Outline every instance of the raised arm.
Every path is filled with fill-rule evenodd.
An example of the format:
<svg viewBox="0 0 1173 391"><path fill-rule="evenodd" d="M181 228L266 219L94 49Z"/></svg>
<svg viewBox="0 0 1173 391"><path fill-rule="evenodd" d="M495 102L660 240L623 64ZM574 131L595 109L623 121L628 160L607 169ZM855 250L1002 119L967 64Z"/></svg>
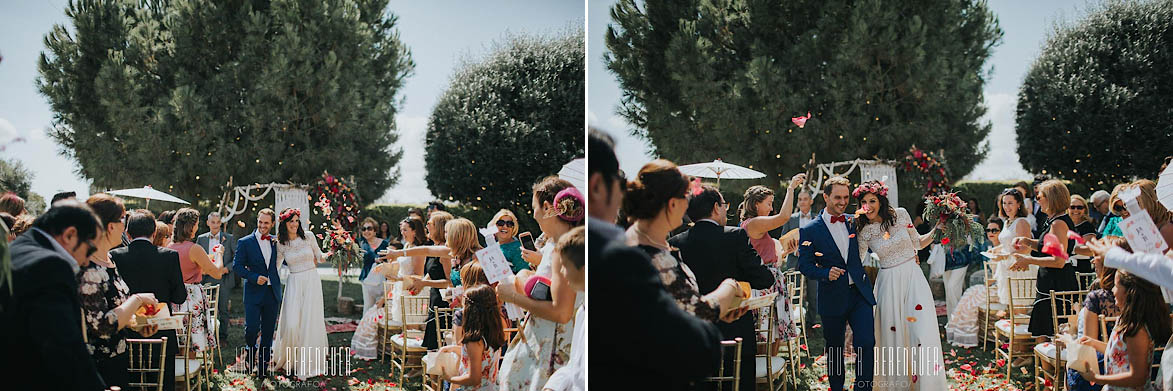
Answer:
<svg viewBox="0 0 1173 391"><path fill-rule="evenodd" d="M1147 280L1166 289L1173 289L1173 251L1164 255L1152 253L1131 253L1119 247L1112 246L1101 240L1092 242L1091 248L1104 257L1104 267L1121 269L1143 277Z"/></svg>
<svg viewBox="0 0 1173 391"><path fill-rule="evenodd" d="M401 250L389 250L386 255L379 258L387 259L396 258L403 256L416 257L414 256L431 257L437 257L450 258L452 250L446 246L431 246L417 246Z"/></svg>
<svg viewBox="0 0 1173 391"><path fill-rule="evenodd" d="M795 194L794 189L800 185L805 179L805 174L796 174L791 180L786 190L786 194L780 210L777 214L770 216L761 216L752 218L746 222L745 229L749 237L755 238L767 233L784 225L790 220L793 208Z"/></svg>

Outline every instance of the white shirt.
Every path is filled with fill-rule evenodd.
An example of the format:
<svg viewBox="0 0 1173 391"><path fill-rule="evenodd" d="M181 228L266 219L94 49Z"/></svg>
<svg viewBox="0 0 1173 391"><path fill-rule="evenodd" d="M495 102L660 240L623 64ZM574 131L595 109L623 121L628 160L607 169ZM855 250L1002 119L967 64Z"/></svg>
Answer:
<svg viewBox="0 0 1173 391"><path fill-rule="evenodd" d="M207 251L211 251L211 249L220 244L220 242L219 238L220 234L216 233L217 234L210 234L209 237L209 241Z"/></svg>
<svg viewBox="0 0 1173 391"><path fill-rule="evenodd" d="M801 227L805 225L809 222L813 220L813 212L809 212L805 213L799 212L800 213L799 218L799 227Z"/></svg>
<svg viewBox="0 0 1173 391"><path fill-rule="evenodd" d="M32 230L48 239L56 251L68 261L68 263L75 274L80 271L80 266L76 261L72 254L71 254L61 246L53 236L38 228L33 227Z"/></svg>
<svg viewBox="0 0 1173 391"><path fill-rule="evenodd" d="M831 223L831 215L828 213L823 213L822 218L833 238L845 262L848 258L849 248L849 234L847 226L847 222L837 223ZM849 284L855 284L849 273L845 273L848 278Z"/></svg>
<svg viewBox="0 0 1173 391"><path fill-rule="evenodd" d="M257 240L263 256L266 262L267 269L272 267L272 251L271 244L270 240L262 240L258 230L253 232ZM265 283L267 285L271 284L271 280Z"/></svg>

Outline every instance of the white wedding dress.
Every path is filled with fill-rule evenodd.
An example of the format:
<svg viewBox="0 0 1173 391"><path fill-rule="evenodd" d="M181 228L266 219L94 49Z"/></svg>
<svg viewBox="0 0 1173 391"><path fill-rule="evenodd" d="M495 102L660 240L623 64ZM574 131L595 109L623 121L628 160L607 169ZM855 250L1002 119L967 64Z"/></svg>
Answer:
<svg viewBox="0 0 1173 391"><path fill-rule="evenodd" d="M324 375L329 364L326 362L329 346L324 318L324 310L321 280L316 268L315 260L323 257L316 241L297 238L285 245L278 243L276 259L279 265L283 260L288 266L290 273L284 282L283 299L273 343L273 351L274 369L283 369L287 376L296 376L301 379ZM311 233L307 232L308 236L313 237Z"/></svg>
<svg viewBox="0 0 1173 391"><path fill-rule="evenodd" d="M877 304L874 311L874 332L876 343L873 390L947 390L941 343L933 297L925 276L916 261L919 237L906 210L897 207L895 224L884 231L879 223L871 223L860 230L858 240L861 256L870 249L879 256L880 269L876 278L874 291Z"/></svg>

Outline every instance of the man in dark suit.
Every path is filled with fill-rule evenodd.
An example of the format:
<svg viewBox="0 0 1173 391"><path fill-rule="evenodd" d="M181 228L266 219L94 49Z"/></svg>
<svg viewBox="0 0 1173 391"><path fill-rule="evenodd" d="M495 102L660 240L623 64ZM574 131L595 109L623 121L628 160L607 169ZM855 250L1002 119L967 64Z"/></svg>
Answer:
<svg viewBox="0 0 1173 391"><path fill-rule="evenodd" d="M102 390L106 387L93 362L84 341L77 279L76 274L97 248L95 242L99 228L99 220L88 206L75 200L58 202L34 221L31 229L11 244L11 285L6 281L0 281L0 349L11 357L0 368L0 379L4 379L6 389L41 389Z"/></svg>
<svg viewBox="0 0 1173 391"><path fill-rule="evenodd" d="M748 282L753 289L765 289L774 285L775 277L763 264L757 253L749 244L749 239L744 229L724 226L727 221L728 205L715 187L705 185L699 193L691 195L686 215L695 223L689 230L671 238L668 243L680 249L681 259L694 273L699 291L703 293L714 291L727 279ZM743 311L732 314L732 322L716 324L726 341L741 337L743 341L741 360L741 389L752 390L755 383L755 344L754 316ZM727 365L732 368L732 357L726 357Z"/></svg>
<svg viewBox="0 0 1173 391"><path fill-rule="evenodd" d="M210 231L200 235L196 239L196 243L203 248L209 255L213 254L212 249L219 244L223 249L222 260L222 266L232 270L234 256L236 248L236 238L231 234L221 230L222 223L219 212L212 212L207 215L206 222ZM205 274L202 283L221 286L220 297L217 307L220 327L222 331L228 324L228 309L230 298L230 290L236 285L234 276L226 274L219 279Z"/></svg>
<svg viewBox="0 0 1173 391"><path fill-rule="evenodd" d="M178 251L156 246L150 242L156 227L155 217L152 212L144 209L131 211L127 219L127 233L132 239L128 245L110 251L110 258L118 267L118 271L131 293L152 293L160 303L181 304L186 301L187 292L183 282ZM166 337L168 357L178 353L176 330L161 330L151 338ZM168 369L164 371L164 390L174 390L175 374L171 361L166 361Z"/></svg>
<svg viewBox="0 0 1173 391"><path fill-rule="evenodd" d="M588 239L592 303L606 303L593 309L616 322L598 322L590 328L589 346L592 351L617 353L589 355L590 383L598 389L631 389L680 390L689 389L689 383L715 373L720 357L720 333L716 326L682 310L664 287L658 272L645 252L625 244L622 229L614 224L622 201L625 183L609 136L592 128L588 143L590 151L588 189L589 214Z"/></svg>
<svg viewBox="0 0 1173 391"><path fill-rule="evenodd" d="M253 234L241 238L238 242L238 253L234 262L234 270L244 279L245 339L248 351L247 364L257 368L258 378L264 379L268 373L268 364L271 354L272 342L281 301L282 287L278 271L276 248L277 239L268 234L275 224L276 216L272 209L266 208L258 212L257 229ZM258 332L260 336L258 345Z"/></svg>
<svg viewBox="0 0 1173 391"><path fill-rule="evenodd" d="M845 372L843 351L846 334L846 326L850 324L853 334L853 343L857 355L855 385L854 390L868 391L872 389L874 348L875 344L873 307L876 303L872 285L865 274L860 253L852 222L845 213L847 206L850 201L850 181L842 177L832 177L823 183L823 196L826 207L818 217L800 228L799 269L803 274L818 282L819 303L817 309L822 320L827 359L827 371L831 391L844 391Z"/></svg>

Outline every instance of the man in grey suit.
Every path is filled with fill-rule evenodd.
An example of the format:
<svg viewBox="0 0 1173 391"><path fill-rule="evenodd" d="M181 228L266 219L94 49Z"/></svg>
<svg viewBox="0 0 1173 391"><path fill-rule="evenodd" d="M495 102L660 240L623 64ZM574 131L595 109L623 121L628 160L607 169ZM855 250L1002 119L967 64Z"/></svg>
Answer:
<svg viewBox="0 0 1173 391"><path fill-rule="evenodd" d="M220 213L212 212L207 215L206 221L210 231L197 237L196 243L211 255L212 249L218 244L223 246L223 266L232 270L233 258L236 248L237 241L234 236L221 230L222 225ZM221 286L220 300L217 305L219 322L222 330L229 325L228 320L228 310L230 291L235 285L235 275L226 274L219 279L204 274L202 282Z"/></svg>
<svg viewBox="0 0 1173 391"><path fill-rule="evenodd" d="M800 227L815 218L813 211L813 198L809 190L803 189L797 195L797 201L798 211L793 213L787 223L782 227L780 235L782 235ZM817 314L817 301L816 284L804 276L805 292L805 304L806 322L808 327L816 322ZM788 270L797 270L798 260L797 253L793 253L787 256L786 265Z"/></svg>

